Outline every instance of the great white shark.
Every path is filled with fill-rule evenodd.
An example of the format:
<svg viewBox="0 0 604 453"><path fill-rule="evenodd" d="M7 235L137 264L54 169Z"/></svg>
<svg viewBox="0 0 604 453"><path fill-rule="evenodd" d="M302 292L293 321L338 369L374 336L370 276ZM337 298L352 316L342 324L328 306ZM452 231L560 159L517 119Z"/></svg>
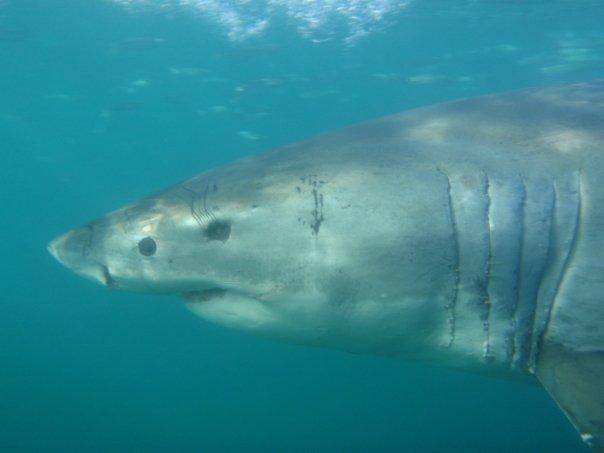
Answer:
<svg viewBox="0 0 604 453"><path fill-rule="evenodd" d="M276 339L363 353L395 355L503 377L533 375L544 385L593 451L604 451L604 79L591 82L489 95L420 108L348 127L207 171L171 188L131 204L56 238L49 246L50 252L69 269L113 289L181 295L190 311L211 321Z"/></svg>

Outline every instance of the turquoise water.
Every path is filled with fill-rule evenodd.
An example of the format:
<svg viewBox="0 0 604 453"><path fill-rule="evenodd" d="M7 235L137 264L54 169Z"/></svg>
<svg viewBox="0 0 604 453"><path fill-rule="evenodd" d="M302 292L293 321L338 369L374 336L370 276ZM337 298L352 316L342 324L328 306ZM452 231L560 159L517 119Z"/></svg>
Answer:
<svg viewBox="0 0 604 453"><path fill-rule="evenodd" d="M220 1L0 0L0 200L3 214L0 226L0 451L338 451L345 452L394 451L534 452L587 451L572 428L541 388L518 382L507 382L391 359L361 356L270 342L207 324L187 312L177 298L112 292L79 278L59 266L46 251L46 243L57 234L130 201L216 165L347 124L425 104L508 89L592 79L604 75L604 4L600 1L443 1L427 0Z"/></svg>

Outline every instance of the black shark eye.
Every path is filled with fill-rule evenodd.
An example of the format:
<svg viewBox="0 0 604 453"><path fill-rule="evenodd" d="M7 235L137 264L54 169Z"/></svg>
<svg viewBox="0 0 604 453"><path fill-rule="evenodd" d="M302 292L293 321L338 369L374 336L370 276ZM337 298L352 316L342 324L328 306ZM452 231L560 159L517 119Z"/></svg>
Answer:
<svg viewBox="0 0 604 453"><path fill-rule="evenodd" d="M157 249L157 245L154 239L148 236L138 241L138 247L139 253L145 256L151 256L155 253Z"/></svg>
<svg viewBox="0 0 604 453"><path fill-rule="evenodd" d="M227 221L217 220L212 220L206 228L204 232L206 238L210 241L220 241L225 242L229 239L231 232L231 223Z"/></svg>

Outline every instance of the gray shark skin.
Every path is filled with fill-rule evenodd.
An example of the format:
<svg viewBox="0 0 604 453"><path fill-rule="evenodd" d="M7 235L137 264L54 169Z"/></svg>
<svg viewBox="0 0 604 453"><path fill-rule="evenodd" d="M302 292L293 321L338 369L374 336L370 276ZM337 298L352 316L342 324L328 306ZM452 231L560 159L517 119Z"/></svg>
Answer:
<svg viewBox="0 0 604 453"><path fill-rule="evenodd" d="M192 312L211 321L276 339L362 353L395 355L498 376L536 375L594 451L604 451L604 147L604 80L485 96L412 110L339 130L255 156L204 173L160 193L131 204L55 239L49 246L52 255L75 272L115 289L181 295Z"/></svg>

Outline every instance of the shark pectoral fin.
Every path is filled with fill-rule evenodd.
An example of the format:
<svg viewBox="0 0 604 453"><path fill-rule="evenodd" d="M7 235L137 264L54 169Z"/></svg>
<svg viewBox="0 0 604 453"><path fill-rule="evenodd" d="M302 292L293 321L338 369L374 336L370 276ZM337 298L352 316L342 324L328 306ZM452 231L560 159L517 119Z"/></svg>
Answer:
<svg viewBox="0 0 604 453"><path fill-rule="evenodd" d="M594 452L604 452L604 351L590 352L580 352L569 350L557 344L545 342L537 358L536 374L540 381L564 412L579 432L582 438Z"/></svg>

